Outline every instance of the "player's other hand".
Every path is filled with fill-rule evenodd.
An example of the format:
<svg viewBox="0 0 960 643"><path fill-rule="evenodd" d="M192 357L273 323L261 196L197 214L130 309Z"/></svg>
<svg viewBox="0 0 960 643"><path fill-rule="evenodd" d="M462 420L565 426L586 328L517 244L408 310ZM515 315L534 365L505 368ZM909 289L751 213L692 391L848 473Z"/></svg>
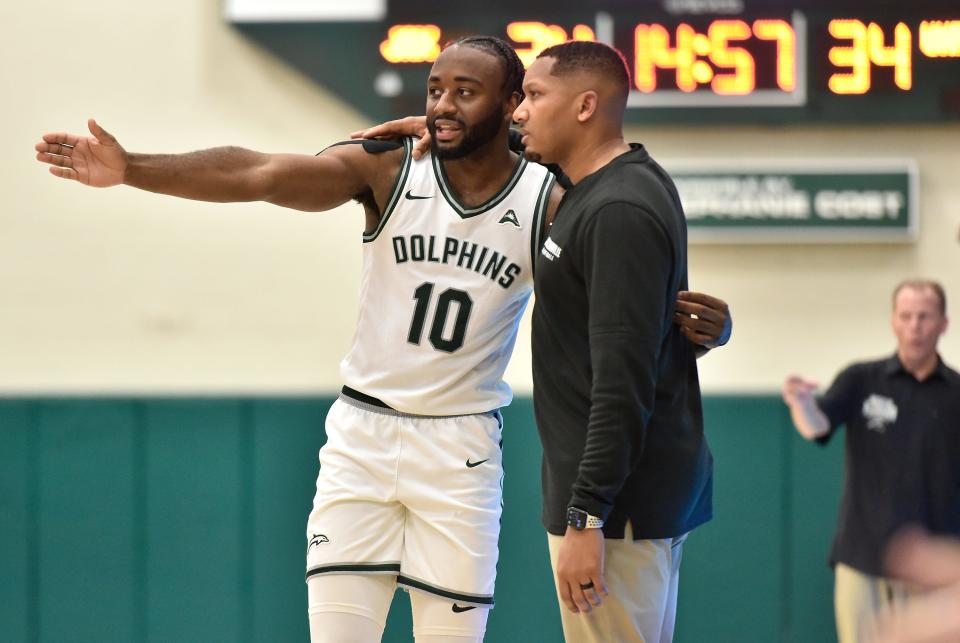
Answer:
<svg viewBox="0 0 960 643"><path fill-rule="evenodd" d="M804 404L813 400L813 396L819 384L814 380L806 379L798 375L790 375L785 379L782 389L782 396L785 403L791 406L795 404Z"/></svg>
<svg viewBox="0 0 960 643"><path fill-rule="evenodd" d="M361 130L351 133L351 138L396 138L406 136L420 137L415 143L412 151L414 159L420 159L430 148L431 138L427 128L425 116L409 116L404 118L388 121L365 130Z"/></svg>
<svg viewBox="0 0 960 643"><path fill-rule="evenodd" d="M703 293L688 291L679 291L674 320L684 335L691 341L707 348L713 348L727 344L732 333L732 320L728 305L725 301Z"/></svg>
<svg viewBox="0 0 960 643"><path fill-rule="evenodd" d="M92 136L79 136L63 132L43 134L42 141L35 145L37 160L50 165L49 171L56 176L77 181L93 187L109 187L123 183L127 162L127 154L114 137L98 125L94 119L88 119L88 127Z"/></svg>
<svg viewBox="0 0 960 643"><path fill-rule="evenodd" d="M909 529L894 537L886 553L887 575L910 583L914 591L903 606L883 614L875 621L871 643L954 643L960 640L960 540L929 535L918 529Z"/></svg>

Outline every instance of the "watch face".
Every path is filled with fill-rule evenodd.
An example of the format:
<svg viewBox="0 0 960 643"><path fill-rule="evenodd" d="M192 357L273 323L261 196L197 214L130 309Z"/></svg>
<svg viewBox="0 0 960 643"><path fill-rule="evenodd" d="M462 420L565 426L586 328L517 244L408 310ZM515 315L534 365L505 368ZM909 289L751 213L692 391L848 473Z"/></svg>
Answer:
<svg viewBox="0 0 960 643"><path fill-rule="evenodd" d="M567 524L579 530L584 529L586 525L587 515L585 511L575 508L569 508L567 514Z"/></svg>

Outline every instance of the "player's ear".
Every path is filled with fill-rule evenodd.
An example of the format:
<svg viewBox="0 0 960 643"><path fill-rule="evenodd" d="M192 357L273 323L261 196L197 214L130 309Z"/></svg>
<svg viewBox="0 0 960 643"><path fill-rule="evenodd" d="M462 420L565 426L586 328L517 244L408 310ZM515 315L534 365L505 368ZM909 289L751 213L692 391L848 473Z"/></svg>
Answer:
<svg viewBox="0 0 960 643"><path fill-rule="evenodd" d="M599 103L599 98L596 90L587 90L579 95L576 100L577 112L577 120L580 122L585 122L591 118L597 111Z"/></svg>
<svg viewBox="0 0 960 643"><path fill-rule="evenodd" d="M505 113L510 120L510 122L513 122L513 114L522 101L523 97L519 92L512 92L506 101L504 107Z"/></svg>

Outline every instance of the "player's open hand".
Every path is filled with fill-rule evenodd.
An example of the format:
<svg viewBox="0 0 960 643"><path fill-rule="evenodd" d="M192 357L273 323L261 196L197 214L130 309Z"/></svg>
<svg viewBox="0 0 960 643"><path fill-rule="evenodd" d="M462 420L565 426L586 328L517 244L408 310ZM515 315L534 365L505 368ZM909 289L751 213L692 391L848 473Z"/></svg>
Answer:
<svg viewBox="0 0 960 643"><path fill-rule="evenodd" d="M732 333L732 320L727 302L703 293L688 291L679 291L674 320L684 335L691 341L707 348L714 348L726 344Z"/></svg>
<svg viewBox="0 0 960 643"><path fill-rule="evenodd" d="M123 183L127 162L127 154L114 137L98 125L94 119L88 119L88 127L92 136L79 136L67 133L44 133L42 142L35 144L37 160L50 165L49 171L56 176L77 181L93 187L109 187Z"/></svg>
<svg viewBox="0 0 960 643"><path fill-rule="evenodd" d="M388 121L367 129L351 133L351 138L396 138L406 136L420 137L415 143L412 152L414 159L419 159L430 149L431 139L424 116L409 116L404 118Z"/></svg>

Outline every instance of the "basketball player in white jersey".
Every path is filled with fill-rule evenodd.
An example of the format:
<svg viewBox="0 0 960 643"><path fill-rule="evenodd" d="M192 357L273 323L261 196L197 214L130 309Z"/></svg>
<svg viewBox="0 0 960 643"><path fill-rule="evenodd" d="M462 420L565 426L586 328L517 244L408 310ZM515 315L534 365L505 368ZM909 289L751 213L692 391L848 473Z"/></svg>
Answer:
<svg viewBox="0 0 960 643"><path fill-rule="evenodd" d="M311 638L313 642L379 641L396 586L411 590L415 640L421 643L463 643L482 640L493 595L499 529L502 475L499 408L511 402L511 392L502 377L513 348L518 324L532 289L533 263L545 225L560 200L552 174L509 151L506 137L519 97L524 68L509 45L495 38L473 37L459 40L444 50L430 72L427 90L427 122L433 138L432 153L414 161L410 138L399 144L371 141L334 145L317 156L271 155L231 147L174 155L128 154L109 133L90 120L91 137L48 133L36 147L39 161L51 164L52 174L100 188L120 184L178 197L221 202L260 200L304 211L325 211L355 198L363 204L366 217L359 319L352 349L341 364L345 386L328 414L316 494L307 529L307 570Z"/></svg>

